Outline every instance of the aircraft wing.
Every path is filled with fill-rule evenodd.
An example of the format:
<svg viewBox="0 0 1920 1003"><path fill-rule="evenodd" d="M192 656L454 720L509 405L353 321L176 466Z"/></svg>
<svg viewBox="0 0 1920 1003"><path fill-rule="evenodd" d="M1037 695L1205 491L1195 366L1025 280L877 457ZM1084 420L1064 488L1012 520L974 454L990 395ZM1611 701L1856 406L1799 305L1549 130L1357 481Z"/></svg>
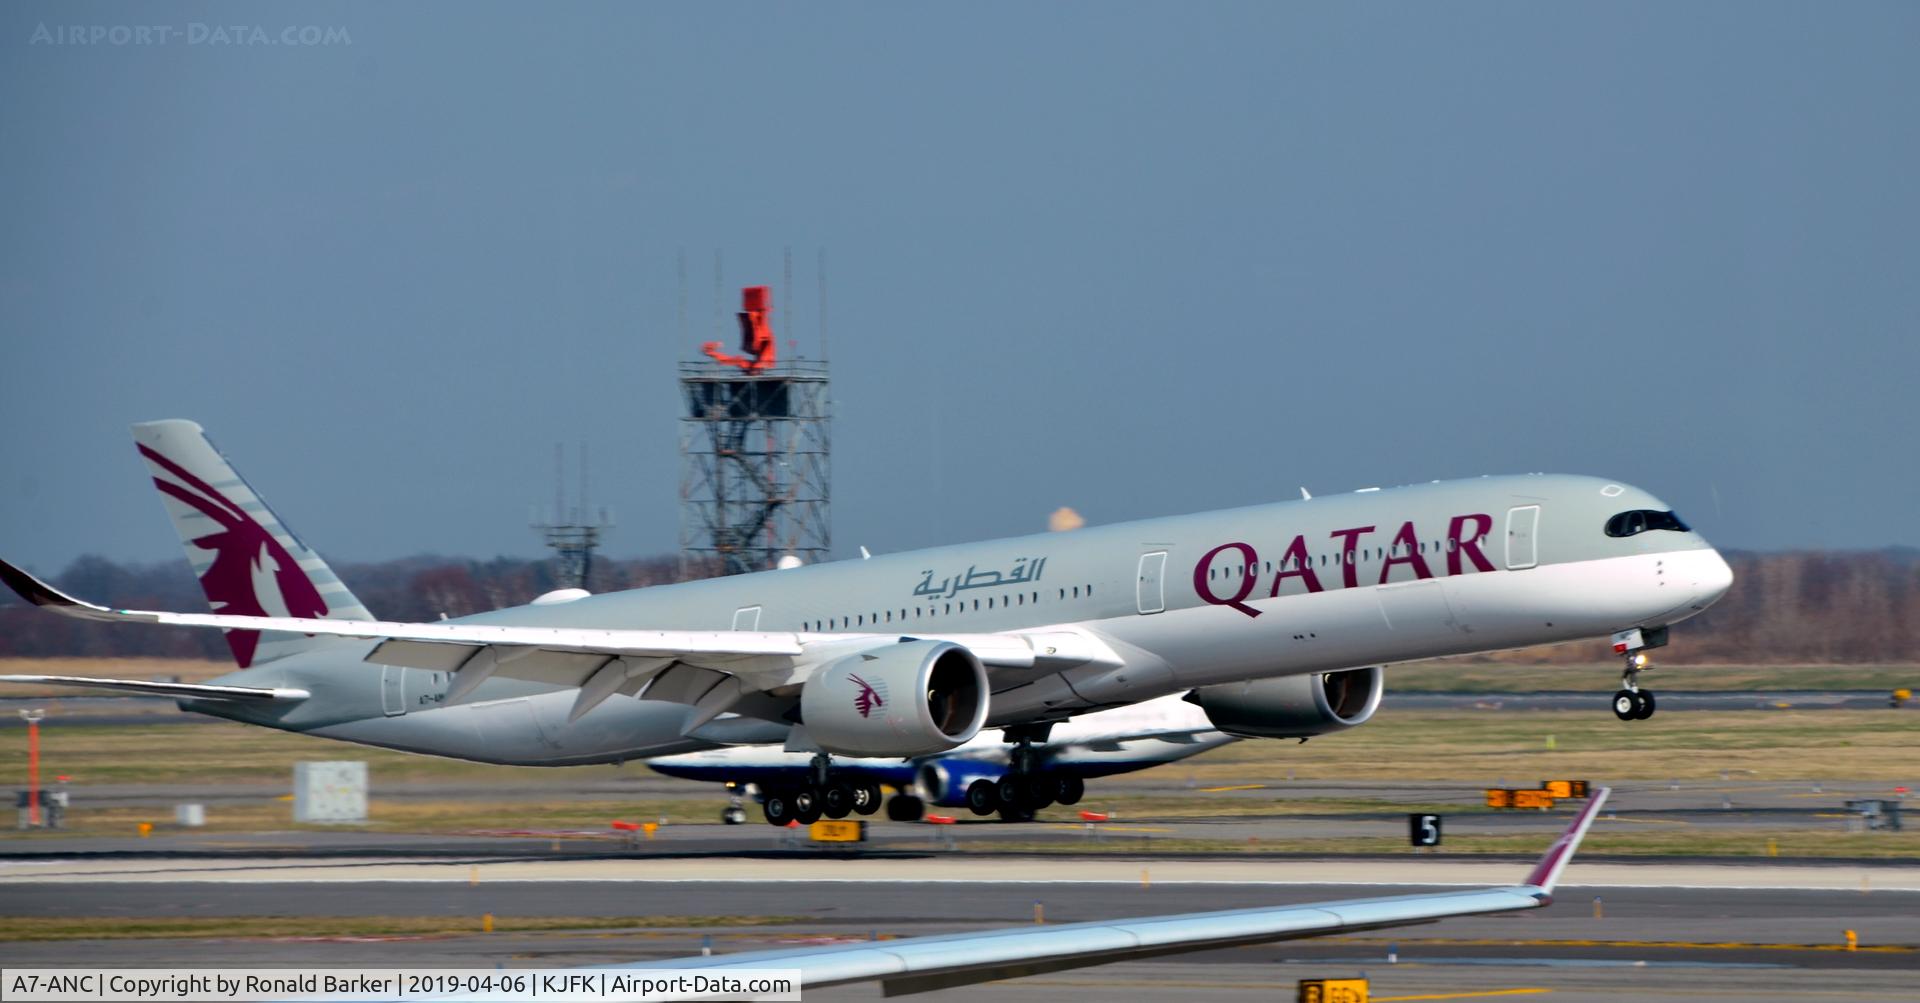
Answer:
<svg viewBox="0 0 1920 1003"><path fill-rule="evenodd" d="M901 995L1156 956L1425 923L1452 917L1528 910L1550 905L1558 879L1611 791L1601 787L1520 885L1313 903L1302 905L1174 915L1040 927L1026 926L973 933L647 962L645 968L714 972L735 969L798 969L804 990L860 982L880 981L885 996Z"/></svg>
<svg viewBox="0 0 1920 1003"><path fill-rule="evenodd" d="M26 600L61 615L110 622L136 622L366 639L379 642L366 657L367 662L454 673L446 700L453 704L492 675L533 680L583 691L572 713L574 720L617 692L689 704L700 710L687 726L690 731L734 707L744 695L802 683L814 663L906 637L949 641L966 647L989 668L1068 667L1097 661L1119 666L1120 658L1089 634L1064 631L1011 634L965 634L908 632L836 633L608 629L443 622L421 623L168 612L112 609L72 597L5 561L0 561L0 579Z"/></svg>
<svg viewBox="0 0 1920 1003"><path fill-rule="evenodd" d="M0 675L0 683L45 684L100 689L109 691L188 699L245 702L292 702L308 699L310 692L295 688L274 688L114 679L57 675L17 675Z"/></svg>

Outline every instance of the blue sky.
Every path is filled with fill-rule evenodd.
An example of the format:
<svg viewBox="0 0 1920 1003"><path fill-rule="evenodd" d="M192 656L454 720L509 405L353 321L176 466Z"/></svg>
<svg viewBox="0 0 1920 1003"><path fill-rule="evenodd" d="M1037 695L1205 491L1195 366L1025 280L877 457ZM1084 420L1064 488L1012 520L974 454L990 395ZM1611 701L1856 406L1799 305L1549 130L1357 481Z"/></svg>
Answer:
<svg viewBox="0 0 1920 1003"><path fill-rule="evenodd" d="M783 247L795 249L795 303L776 292L776 331L817 351L816 251L827 251L835 390L835 548L842 556L1033 531L1061 504L1097 523L1475 473L1545 470L1607 474L1661 494L1720 544L1760 549L1917 544L1913 401L1920 299L1920 8L1909 4L1097 4L914 5L4 5L0 20L0 552L50 571L85 552L145 561L178 554L124 426L159 416L196 418L311 545L343 560L539 552L527 509L550 497L553 442L590 442L597 500L617 510L612 554L671 553L678 523L674 364L711 331L715 251L727 286L780 282ZM48 44L41 27L130 27L133 21L172 28L169 44ZM211 25L341 29L331 45L216 44ZM689 257L690 332L678 334L676 255Z"/></svg>

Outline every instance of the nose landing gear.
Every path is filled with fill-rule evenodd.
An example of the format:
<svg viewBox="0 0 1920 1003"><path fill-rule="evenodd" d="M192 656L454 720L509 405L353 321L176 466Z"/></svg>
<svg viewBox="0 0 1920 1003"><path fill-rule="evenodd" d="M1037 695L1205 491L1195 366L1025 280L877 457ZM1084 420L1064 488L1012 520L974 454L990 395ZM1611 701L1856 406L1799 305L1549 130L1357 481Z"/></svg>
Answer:
<svg viewBox="0 0 1920 1003"><path fill-rule="evenodd" d="M1649 719L1655 713L1656 703L1653 693L1639 687L1639 673L1651 668L1651 659L1645 650L1665 644L1667 631L1664 627L1657 630L1634 629L1615 634L1613 638L1615 652L1625 655L1625 664L1621 679L1622 688L1612 697L1612 709L1617 718L1624 721Z"/></svg>

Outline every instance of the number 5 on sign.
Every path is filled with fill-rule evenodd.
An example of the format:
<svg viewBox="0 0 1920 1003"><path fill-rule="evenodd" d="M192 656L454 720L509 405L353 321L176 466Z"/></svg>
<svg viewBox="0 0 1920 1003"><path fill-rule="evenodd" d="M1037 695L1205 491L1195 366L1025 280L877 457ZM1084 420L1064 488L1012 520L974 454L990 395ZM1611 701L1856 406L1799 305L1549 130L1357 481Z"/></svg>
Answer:
<svg viewBox="0 0 1920 1003"><path fill-rule="evenodd" d="M1422 814L1416 813L1408 815L1410 844L1415 847L1434 847L1440 844L1442 837L1442 817L1436 814Z"/></svg>

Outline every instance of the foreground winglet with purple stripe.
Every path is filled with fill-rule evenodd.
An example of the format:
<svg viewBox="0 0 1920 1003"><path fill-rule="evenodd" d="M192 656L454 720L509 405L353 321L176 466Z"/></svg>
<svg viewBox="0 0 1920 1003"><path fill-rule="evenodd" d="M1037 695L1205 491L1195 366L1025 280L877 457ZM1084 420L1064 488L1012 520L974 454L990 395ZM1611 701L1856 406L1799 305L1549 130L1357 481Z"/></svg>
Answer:
<svg viewBox="0 0 1920 1003"><path fill-rule="evenodd" d="M646 968L699 970L782 969L800 971L804 990L878 980L887 997L1150 957L1432 922L1445 918L1529 910L1552 904L1552 891L1611 791L1600 787L1520 885L1410 895L1040 927L1029 926L956 935L922 937L819 948L797 948L645 963Z"/></svg>

